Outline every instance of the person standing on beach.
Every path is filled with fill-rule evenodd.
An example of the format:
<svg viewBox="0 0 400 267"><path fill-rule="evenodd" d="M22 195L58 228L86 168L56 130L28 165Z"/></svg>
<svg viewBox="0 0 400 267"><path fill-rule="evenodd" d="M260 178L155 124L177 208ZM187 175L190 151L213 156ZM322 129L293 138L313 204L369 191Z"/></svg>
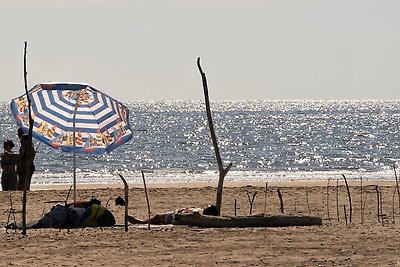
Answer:
<svg viewBox="0 0 400 267"><path fill-rule="evenodd" d="M18 128L17 134L20 139L21 146L19 152L19 159L17 165L18 183L17 190L22 192L26 183L26 190L30 190L31 179L35 169L33 162L36 152L33 146L33 144L29 145L29 136L25 134L21 128ZM29 171L26 170L30 164Z"/></svg>
<svg viewBox="0 0 400 267"><path fill-rule="evenodd" d="M18 154L16 154L12 152L12 148L14 147L14 144L12 140L7 140L5 141L4 142L4 151L1 155L1 163L2 173L1 180L2 190L5 191L15 191L17 187L17 178L16 167L18 159Z"/></svg>

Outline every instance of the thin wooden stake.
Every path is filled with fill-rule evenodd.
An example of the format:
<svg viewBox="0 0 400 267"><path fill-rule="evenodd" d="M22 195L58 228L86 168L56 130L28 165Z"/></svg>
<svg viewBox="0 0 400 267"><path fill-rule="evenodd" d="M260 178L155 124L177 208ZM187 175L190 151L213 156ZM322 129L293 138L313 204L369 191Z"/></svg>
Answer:
<svg viewBox="0 0 400 267"><path fill-rule="evenodd" d="M360 200L361 204L360 205L360 223L362 224L364 220L363 215L364 215L363 208L363 179L361 175L361 177L360 184L361 182L360 189L360 197L361 195Z"/></svg>
<svg viewBox="0 0 400 267"><path fill-rule="evenodd" d="M380 217L381 217L380 214L381 214L380 207L380 198L378 185L375 186L375 187L377 199L377 218L379 223L381 222Z"/></svg>
<svg viewBox="0 0 400 267"><path fill-rule="evenodd" d="M125 198L125 207L124 222L125 230L127 233L128 229L128 218L129 194L129 187L126 180L125 179L120 173L119 176L123 182L124 186Z"/></svg>
<svg viewBox="0 0 400 267"><path fill-rule="evenodd" d="M150 231L150 223L151 213L149 200L148 195L147 188L145 180L144 172L142 171L141 170L144 186L144 188L146 199L148 210L148 228Z"/></svg>
<svg viewBox="0 0 400 267"><path fill-rule="evenodd" d="M383 213L383 206L382 193L380 189L379 191L379 196L380 210L380 214L382 226L384 223L384 217L387 215Z"/></svg>
<svg viewBox="0 0 400 267"><path fill-rule="evenodd" d="M327 189L327 214L329 222L331 220L330 216L329 201L329 189L330 185L329 187L330 182L330 178L328 178Z"/></svg>
<svg viewBox="0 0 400 267"><path fill-rule="evenodd" d="M340 222L339 207L339 189L338 191L339 184L338 186L339 182L339 179L337 179L336 184L336 200L337 220L339 224Z"/></svg>
<svg viewBox="0 0 400 267"><path fill-rule="evenodd" d="M266 214L266 210L267 196L268 182L266 182L265 186L264 201L264 214L263 212L264 216Z"/></svg>
<svg viewBox="0 0 400 267"><path fill-rule="evenodd" d="M342 175L344 179L347 191L349 204L349 221L351 224L352 220L352 207L351 196L349 186L347 182L347 180L344 174L342 174Z"/></svg>
<svg viewBox="0 0 400 267"><path fill-rule="evenodd" d="M398 204L399 214L400 212L400 190L399 183L398 179L395 165L393 165L394 172L395 174L396 186L398 197Z"/></svg>
<svg viewBox="0 0 400 267"><path fill-rule="evenodd" d="M234 204L234 216L237 216L237 200L235 197Z"/></svg>
<svg viewBox="0 0 400 267"><path fill-rule="evenodd" d="M346 227L348 224L347 213L346 209L346 205L344 205L344 211L345 221Z"/></svg>
<svg viewBox="0 0 400 267"><path fill-rule="evenodd" d="M396 189L395 189L392 196L392 223L395 224L395 199L394 201L396 194Z"/></svg>
<svg viewBox="0 0 400 267"><path fill-rule="evenodd" d="M280 202L280 212L283 213L284 213L284 211L283 198L280 190L278 187L277 191Z"/></svg>
<svg viewBox="0 0 400 267"><path fill-rule="evenodd" d="M250 197L250 193L247 191L248 200L250 205L249 215L253 214L252 213L253 205L255 198L257 194L257 192L253 192L252 197Z"/></svg>

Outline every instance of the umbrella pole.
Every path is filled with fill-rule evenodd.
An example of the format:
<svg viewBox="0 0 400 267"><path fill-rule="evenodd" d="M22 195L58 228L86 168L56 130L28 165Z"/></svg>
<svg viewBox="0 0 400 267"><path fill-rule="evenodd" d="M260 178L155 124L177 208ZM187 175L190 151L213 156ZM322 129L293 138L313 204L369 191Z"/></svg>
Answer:
<svg viewBox="0 0 400 267"><path fill-rule="evenodd" d="M78 105L78 97L76 100L73 117L73 184L74 198L74 203L76 203L76 150L76 130L75 121L76 117L76 113Z"/></svg>

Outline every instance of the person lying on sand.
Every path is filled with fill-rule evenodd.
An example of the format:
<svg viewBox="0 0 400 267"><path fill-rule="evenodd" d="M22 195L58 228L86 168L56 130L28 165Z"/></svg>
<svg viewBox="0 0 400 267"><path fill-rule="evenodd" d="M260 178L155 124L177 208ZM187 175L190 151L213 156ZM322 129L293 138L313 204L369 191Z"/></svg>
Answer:
<svg viewBox="0 0 400 267"><path fill-rule="evenodd" d="M173 223L174 215L177 214L191 214L196 213L206 215L210 215L217 216L218 214L216 206L214 205L209 204L203 209L201 208L189 207L178 209L177 210L164 213L157 214L151 218L146 220L141 220L137 219L132 216L128 215L128 221L132 224L149 224L147 223L159 225L162 224L171 224Z"/></svg>

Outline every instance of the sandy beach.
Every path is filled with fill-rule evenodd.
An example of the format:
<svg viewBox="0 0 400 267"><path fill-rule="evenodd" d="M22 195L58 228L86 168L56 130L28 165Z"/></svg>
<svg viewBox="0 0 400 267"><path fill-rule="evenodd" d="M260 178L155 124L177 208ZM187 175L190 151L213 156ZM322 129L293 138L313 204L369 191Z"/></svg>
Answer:
<svg viewBox="0 0 400 267"><path fill-rule="evenodd" d="M25 237L18 231L5 229L8 220L11 198L14 209L21 210L21 192L0 192L1 256L1 266L160 266L192 265L197 266L400 266L400 218L397 195L394 195L395 182L364 182L363 191L363 223L361 209L361 190L359 182L350 182L350 188L352 203L352 222L350 222L347 192L342 180L339 184L338 191L339 217L337 212L336 189L336 181L331 181L329 189L326 182L308 182L280 182L269 183L265 202L265 184L225 184L222 208L222 215L234 215L234 204L236 198L237 206L237 215L249 215L249 197L256 193L253 209L253 213L280 214L280 205L277 188L282 192L285 214L294 214L318 216L323 219L323 225L310 227L252 228L205 229L185 226L152 226L149 231L146 226L129 226L129 231L125 232L123 227L119 226L109 228L89 228L68 230L48 229L30 229ZM202 207L208 203L214 203L216 190L214 184L149 184L148 189L152 214L188 206ZM51 200L64 201L68 191L66 187L33 187L34 190L28 193L27 221L41 218L54 205L45 202ZM89 200L91 196L95 196L113 212L118 225L123 225L124 208L115 205L115 197L124 195L123 187L118 185L78 185L78 200ZM147 208L144 191L141 185L130 185L129 198L129 213L143 219L147 217ZM377 196L375 184L382 195L382 215L379 223L377 217ZM346 205L347 225L344 213L344 205ZM20 221L19 212L15 220Z"/></svg>

